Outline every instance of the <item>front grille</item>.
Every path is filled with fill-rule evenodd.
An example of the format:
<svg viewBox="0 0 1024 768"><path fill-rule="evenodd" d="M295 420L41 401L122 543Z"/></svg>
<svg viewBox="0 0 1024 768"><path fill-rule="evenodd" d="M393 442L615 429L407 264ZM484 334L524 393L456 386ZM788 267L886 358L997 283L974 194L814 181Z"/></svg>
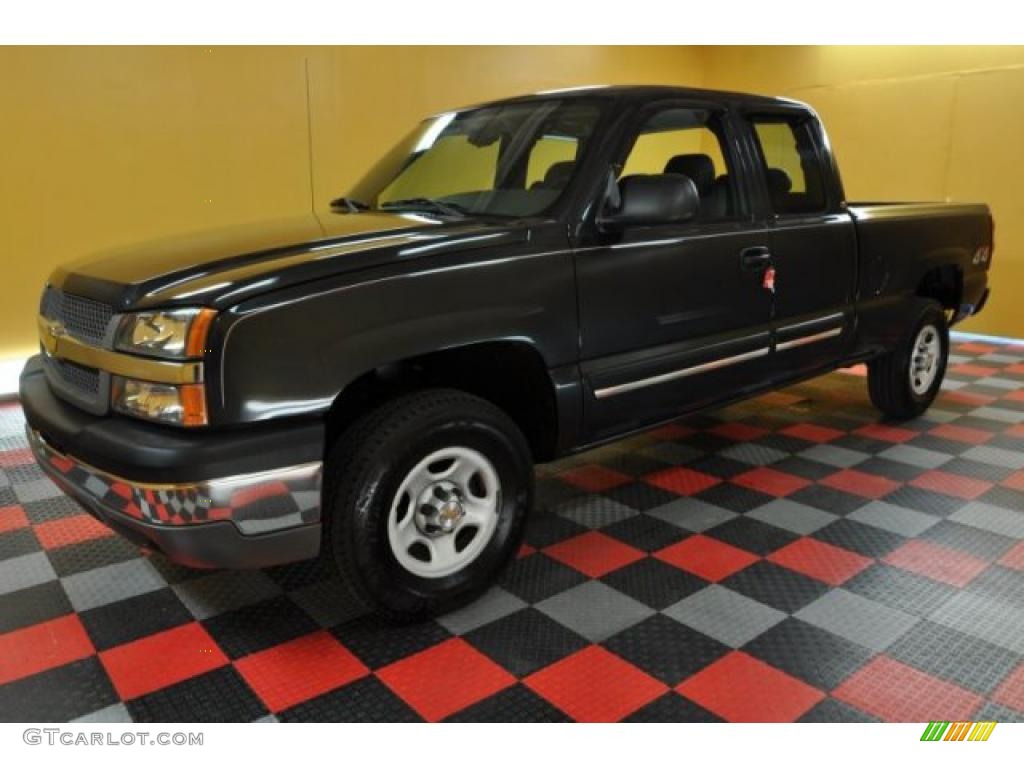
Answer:
<svg viewBox="0 0 1024 768"><path fill-rule="evenodd" d="M48 286L42 298L40 310L44 317L60 322L69 334L83 341L94 344L100 344L104 339L108 325L113 315L113 308L106 304L87 298L65 293Z"/></svg>
<svg viewBox="0 0 1024 768"><path fill-rule="evenodd" d="M95 395L99 392L99 380L100 374L97 369L82 366L67 360L54 359L53 362L62 380L70 386L86 394Z"/></svg>

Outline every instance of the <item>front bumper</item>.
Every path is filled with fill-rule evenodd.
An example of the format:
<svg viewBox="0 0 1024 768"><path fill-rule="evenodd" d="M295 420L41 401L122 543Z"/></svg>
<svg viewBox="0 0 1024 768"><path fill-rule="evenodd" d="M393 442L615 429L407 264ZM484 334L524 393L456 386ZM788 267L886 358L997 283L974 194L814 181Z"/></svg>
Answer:
<svg viewBox="0 0 1024 768"><path fill-rule="evenodd" d="M254 445L253 438L197 433L186 438L197 443L196 451L183 450L146 452L146 446L158 445L167 431L118 420L92 417L54 398L36 365L30 362L22 376L21 393L29 444L40 467L65 492L103 522L136 543L155 548L177 562L194 567L241 568L263 567L315 557L320 547L320 503L322 464L320 458L270 468L279 447L288 449L293 460L311 455L313 447L289 442L297 433L286 429L279 438L283 446L272 440L264 451L238 455ZM103 458L98 446L114 447L126 438L123 429L144 430L136 450L129 443L118 463L130 467L131 478L113 469L102 469L81 456L89 450ZM195 470L196 480L183 480L180 475L195 467L195 454L209 448L211 442L234 455L220 455L216 464L241 470L209 477L210 464ZM158 471L148 472L145 464L152 460L159 464ZM176 455L182 456L182 463L166 461ZM153 480L137 480L139 476L158 476Z"/></svg>

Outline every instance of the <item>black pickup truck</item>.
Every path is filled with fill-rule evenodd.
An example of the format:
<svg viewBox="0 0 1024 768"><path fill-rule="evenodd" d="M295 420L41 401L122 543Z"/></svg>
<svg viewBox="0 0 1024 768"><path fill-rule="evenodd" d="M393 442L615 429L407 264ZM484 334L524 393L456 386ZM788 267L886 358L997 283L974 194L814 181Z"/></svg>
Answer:
<svg viewBox="0 0 1024 768"><path fill-rule="evenodd" d="M322 555L366 603L395 618L413 618L456 606L484 590L516 548L533 499L533 465L674 419L859 362L868 362L870 399L890 419L914 418L930 405L945 375L949 326L984 307L994 221L985 205L848 203L823 129L813 110L798 102L731 93L647 86L578 89L527 96L436 115L418 125L326 214L154 242L98 255L53 272L38 312L41 348L22 373L20 395L36 460L66 492L123 535L196 567L258 567Z"/></svg>

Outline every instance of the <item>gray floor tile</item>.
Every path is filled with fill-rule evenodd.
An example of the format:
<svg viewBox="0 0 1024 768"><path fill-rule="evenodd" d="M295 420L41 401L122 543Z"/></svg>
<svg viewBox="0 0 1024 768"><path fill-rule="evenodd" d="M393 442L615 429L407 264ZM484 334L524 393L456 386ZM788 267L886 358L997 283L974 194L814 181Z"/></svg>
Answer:
<svg viewBox="0 0 1024 768"><path fill-rule="evenodd" d="M819 444L796 454L802 458L841 468L850 468L870 458L869 454L833 445Z"/></svg>
<svg viewBox="0 0 1024 768"><path fill-rule="evenodd" d="M925 469L935 469L955 458L948 454L907 445L899 444L885 450L877 455L882 458Z"/></svg>
<svg viewBox="0 0 1024 768"><path fill-rule="evenodd" d="M737 516L735 512L692 498L681 498L667 504L647 511L646 514L657 518L683 529L695 532L701 532L732 519Z"/></svg>
<svg viewBox="0 0 1024 768"><path fill-rule="evenodd" d="M933 621L950 627L1008 649L1019 654L1024 654L1024 607L968 591L964 591L955 595L933 612L929 617Z"/></svg>
<svg viewBox="0 0 1024 768"><path fill-rule="evenodd" d="M70 722L80 724L100 724L129 723L133 722L131 717L126 707L123 703L117 703L75 719Z"/></svg>
<svg viewBox="0 0 1024 768"><path fill-rule="evenodd" d="M713 584L663 610L665 615L734 648L740 647L785 619L787 614L717 584Z"/></svg>
<svg viewBox="0 0 1024 768"><path fill-rule="evenodd" d="M1024 411L1020 411L990 406L986 406L975 409L970 412L971 416L976 418L1015 424L1024 422Z"/></svg>
<svg viewBox="0 0 1024 768"><path fill-rule="evenodd" d="M795 614L797 618L875 651L882 651L897 640L920 620L916 617L842 589L834 589Z"/></svg>
<svg viewBox="0 0 1024 768"><path fill-rule="evenodd" d="M848 515L848 519L908 537L915 537L939 522L940 518L921 512L880 501L873 501Z"/></svg>
<svg viewBox="0 0 1024 768"><path fill-rule="evenodd" d="M164 588L167 583L150 562L142 557L127 561L79 573L61 580L62 585L75 610L79 612L120 601L127 598Z"/></svg>
<svg viewBox="0 0 1024 768"><path fill-rule="evenodd" d="M63 495L59 488L50 480L46 477L26 482L14 482L12 485L15 495L21 503L27 503L40 501L57 497Z"/></svg>
<svg viewBox="0 0 1024 768"><path fill-rule="evenodd" d="M812 533L838 519L837 515L787 499L777 499L747 512L745 516L755 519L798 534L805 535Z"/></svg>
<svg viewBox="0 0 1024 768"><path fill-rule="evenodd" d="M1024 468L1024 452L1008 450L992 446L979 445L973 447L961 454L961 457L971 460L1014 470Z"/></svg>
<svg viewBox="0 0 1024 768"><path fill-rule="evenodd" d="M40 551L0 561L0 594L7 594L55 580L57 576L45 552Z"/></svg>
<svg viewBox="0 0 1024 768"><path fill-rule="evenodd" d="M596 529L629 518L640 513L636 510L607 497L596 494L589 494L585 496L573 499L557 506L552 510L557 514L587 527Z"/></svg>
<svg viewBox="0 0 1024 768"><path fill-rule="evenodd" d="M1024 539L1024 510L1016 511L976 501L972 501L966 504L946 519L1002 535L1020 539Z"/></svg>
<svg viewBox="0 0 1024 768"><path fill-rule="evenodd" d="M177 584L172 587L178 597L196 619L203 620L228 611L265 600L280 594L281 588L264 573L259 571L218 571L205 576Z"/></svg>
<svg viewBox="0 0 1024 768"><path fill-rule="evenodd" d="M551 618L593 642L599 642L635 624L654 613L653 609L598 581L589 581L538 603L535 607Z"/></svg>
<svg viewBox="0 0 1024 768"><path fill-rule="evenodd" d="M776 449L754 443L739 443L719 452L719 455L744 463L757 466L765 466L779 461L786 458L789 454Z"/></svg>
<svg viewBox="0 0 1024 768"><path fill-rule="evenodd" d="M435 620L455 635L462 635L484 625L502 618L526 607L527 603L514 595L498 587L492 587L486 594L468 605L456 611L444 615Z"/></svg>

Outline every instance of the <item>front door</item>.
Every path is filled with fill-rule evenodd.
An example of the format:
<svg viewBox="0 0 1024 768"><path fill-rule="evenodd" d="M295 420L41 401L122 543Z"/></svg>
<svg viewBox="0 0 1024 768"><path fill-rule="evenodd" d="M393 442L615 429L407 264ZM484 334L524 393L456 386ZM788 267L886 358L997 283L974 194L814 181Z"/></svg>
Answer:
<svg viewBox="0 0 1024 768"><path fill-rule="evenodd" d="M772 295L763 282L770 248L768 228L752 218L734 158L734 142L721 108L672 105L654 107L639 117L630 138L612 165L616 175L678 173L690 177L702 200L699 215L686 223L636 227L612 234L597 234L576 253L580 330L581 365L584 381L584 417L588 443L679 415L755 385L770 371Z"/></svg>

